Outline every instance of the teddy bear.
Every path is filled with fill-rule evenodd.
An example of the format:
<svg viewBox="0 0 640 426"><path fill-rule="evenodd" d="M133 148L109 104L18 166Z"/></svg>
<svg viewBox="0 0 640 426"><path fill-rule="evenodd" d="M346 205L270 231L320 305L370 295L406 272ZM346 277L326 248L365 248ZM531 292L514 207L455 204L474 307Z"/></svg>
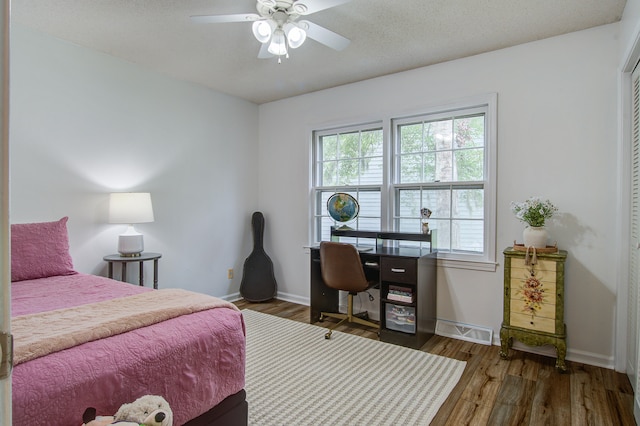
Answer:
<svg viewBox="0 0 640 426"><path fill-rule="evenodd" d="M83 417L83 422L82 426L105 426L112 425L115 420L114 416L97 416L97 411L94 407L90 407L85 410ZM129 422L118 422L118 426L139 426L139 423Z"/></svg>
<svg viewBox="0 0 640 426"><path fill-rule="evenodd" d="M168 402L162 396L154 395L145 395L131 403L123 404L114 415L115 422L121 421L132 422L149 426L173 426L173 414Z"/></svg>
<svg viewBox="0 0 640 426"><path fill-rule="evenodd" d="M96 416L96 409L92 407L87 408L83 415L83 426L105 426L115 424L118 426L172 426L173 422L173 414L168 403L163 397L155 395L145 395L130 403L123 404L119 409L114 416Z"/></svg>

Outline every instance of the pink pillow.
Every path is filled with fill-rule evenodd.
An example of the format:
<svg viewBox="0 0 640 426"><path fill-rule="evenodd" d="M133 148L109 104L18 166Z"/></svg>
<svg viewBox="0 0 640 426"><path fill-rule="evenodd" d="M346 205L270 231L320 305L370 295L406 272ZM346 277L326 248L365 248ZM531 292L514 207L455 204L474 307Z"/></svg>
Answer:
<svg viewBox="0 0 640 426"><path fill-rule="evenodd" d="M11 281L17 281L41 278L52 276L75 274L72 258L69 253L69 244L66 224L69 217L64 217L58 221L52 222L17 224L11 224Z"/></svg>

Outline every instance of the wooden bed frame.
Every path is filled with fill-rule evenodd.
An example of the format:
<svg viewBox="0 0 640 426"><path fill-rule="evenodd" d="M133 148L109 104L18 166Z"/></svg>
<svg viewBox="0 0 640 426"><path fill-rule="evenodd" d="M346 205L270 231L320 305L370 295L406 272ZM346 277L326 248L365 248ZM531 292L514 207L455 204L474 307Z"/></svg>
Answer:
<svg viewBox="0 0 640 426"><path fill-rule="evenodd" d="M246 390L242 390L237 393L228 397L210 410L196 418L186 423L184 426L246 426L248 423L248 404L246 400Z"/></svg>

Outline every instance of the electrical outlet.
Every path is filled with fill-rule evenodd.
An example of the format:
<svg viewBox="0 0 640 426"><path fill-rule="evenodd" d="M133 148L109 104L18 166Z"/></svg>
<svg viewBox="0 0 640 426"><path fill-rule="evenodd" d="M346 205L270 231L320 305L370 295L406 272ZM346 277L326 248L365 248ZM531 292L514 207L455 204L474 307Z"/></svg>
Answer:
<svg viewBox="0 0 640 426"><path fill-rule="evenodd" d="M233 269L228 269L228 274L227 272L228 279L233 279L233 273L234 273Z"/></svg>

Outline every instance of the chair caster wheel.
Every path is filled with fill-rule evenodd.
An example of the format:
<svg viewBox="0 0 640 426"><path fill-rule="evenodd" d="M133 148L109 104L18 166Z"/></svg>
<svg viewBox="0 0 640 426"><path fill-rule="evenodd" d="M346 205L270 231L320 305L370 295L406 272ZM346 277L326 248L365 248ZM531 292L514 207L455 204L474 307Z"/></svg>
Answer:
<svg viewBox="0 0 640 426"><path fill-rule="evenodd" d="M330 331L326 333L324 337L326 338L324 339L328 339L327 340L331 338L331 333L332 335L331 331Z"/></svg>

